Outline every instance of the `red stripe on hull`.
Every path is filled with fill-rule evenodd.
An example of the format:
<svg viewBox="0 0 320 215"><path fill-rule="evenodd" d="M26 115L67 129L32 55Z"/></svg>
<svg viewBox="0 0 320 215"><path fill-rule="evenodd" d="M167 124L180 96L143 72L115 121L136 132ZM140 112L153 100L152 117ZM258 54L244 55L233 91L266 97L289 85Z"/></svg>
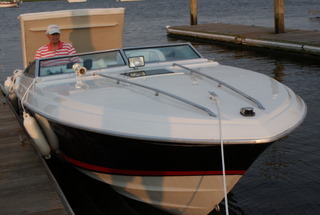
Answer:
<svg viewBox="0 0 320 215"><path fill-rule="evenodd" d="M111 174L129 175L142 176L184 176L205 175L221 175L224 173L221 171L160 171L138 170L133 170L117 169L98 166L85 163L64 155L62 155L62 158L72 164L78 167L93 171ZM227 175L242 175L246 172L242 170L226 170L225 173Z"/></svg>

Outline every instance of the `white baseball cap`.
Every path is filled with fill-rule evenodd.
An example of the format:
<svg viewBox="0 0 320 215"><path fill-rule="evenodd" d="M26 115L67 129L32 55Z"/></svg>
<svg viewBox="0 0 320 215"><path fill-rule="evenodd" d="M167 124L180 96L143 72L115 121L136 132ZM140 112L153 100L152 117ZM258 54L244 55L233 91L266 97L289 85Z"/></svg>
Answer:
<svg viewBox="0 0 320 215"><path fill-rule="evenodd" d="M50 25L47 27L47 29L46 34L50 34L51 35L56 33L60 34L60 30L58 25L54 24Z"/></svg>

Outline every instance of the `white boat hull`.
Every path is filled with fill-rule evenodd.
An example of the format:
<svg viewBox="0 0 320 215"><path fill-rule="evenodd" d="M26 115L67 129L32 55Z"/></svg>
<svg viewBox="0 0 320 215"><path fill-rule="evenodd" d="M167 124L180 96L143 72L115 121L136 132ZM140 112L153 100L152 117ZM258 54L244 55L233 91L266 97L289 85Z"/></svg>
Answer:
<svg viewBox="0 0 320 215"><path fill-rule="evenodd" d="M172 214L187 215L206 215L212 211L224 198L223 181L223 175L181 176L136 176L116 175L104 174L96 172L92 172L78 168L80 171L92 178L111 185L114 190L123 195L129 198L153 205L153 206L166 211ZM226 177L228 193L231 190L241 177L241 175L228 175Z"/></svg>
<svg viewBox="0 0 320 215"><path fill-rule="evenodd" d="M1 3L0 1L0 8L10 8L17 7L20 5L17 3L13 2Z"/></svg>

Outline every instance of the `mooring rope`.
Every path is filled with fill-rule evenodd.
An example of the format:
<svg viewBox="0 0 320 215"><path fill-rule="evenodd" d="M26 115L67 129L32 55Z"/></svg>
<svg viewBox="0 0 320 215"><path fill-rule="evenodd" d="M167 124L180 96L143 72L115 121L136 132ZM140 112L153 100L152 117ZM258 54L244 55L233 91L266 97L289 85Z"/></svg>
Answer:
<svg viewBox="0 0 320 215"><path fill-rule="evenodd" d="M35 78L27 89L23 96L21 100L21 106L23 110L23 114L27 113L26 112L24 105L24 100L25 100L27 96L29 91L34 84L35 84L36 81Z"/></svg>
<svg viewBox="0 0 320 215"><path fill-rule="evenodd" d="M212 91L210 91L211 99L212 99L216 102L217 108L217 112L219 123L219 133L220 139L221 157L222 165L223 183L223 188L224 192L225 204L226 215L229 215L228 204L227 192L226 181L225 165L224 150L223 138L222 131L222 121L221 117L220 104L217 94Z"/></svg>

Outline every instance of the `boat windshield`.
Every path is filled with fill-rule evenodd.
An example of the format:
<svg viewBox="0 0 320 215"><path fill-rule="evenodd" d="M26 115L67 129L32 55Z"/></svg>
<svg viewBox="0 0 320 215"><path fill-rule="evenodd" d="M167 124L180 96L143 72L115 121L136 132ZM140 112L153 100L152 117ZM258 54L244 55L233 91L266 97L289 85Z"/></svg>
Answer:
<svg viewBox="0 0 320 215"><path fill-rule="evenodd" d="M158 47L136 48L132 48L124 49L124 52L127 58L132 57L143 56L144 58L145 63L152 62L174 61L183 60L194 59L201 58L200 54L188 44L177 44L179 45L162 46Z"/></svg>
<svg viewBox="0 0 320 215"><path fill-rule="evenodd" d="M56 74L75 73L72 67L75 63L79 63L80 65L84 67L88 70L96 70L103 69L111 67L127 65L122 57L121 58L120 50L115 50L113 51L88 53L75 55L71 55L52 58L44 59L39 59L39 76L44 76Z"/></svg>
<svg viewBox="0 0 320 215"><path fill-rule="evenodd" d="M170 61L174 61L194 59L202 58L200 54L189 44L175 44L173 45L146 47L132 48L120 49L108 51L85 53L74 55L70 55L62 56L51 58L37 59L39 62L38 67L39 69L38 76L45 76L57 74L73 73L74 71L72 67L75 63L80 64L81 67L85 67L88 71L93 70L97 70L104 69L112 67L121 66L127 65L127 59L131 57L137 57L144 56L144 62L148 63ZM27 72L31 74L30 68Z"/></svg>

